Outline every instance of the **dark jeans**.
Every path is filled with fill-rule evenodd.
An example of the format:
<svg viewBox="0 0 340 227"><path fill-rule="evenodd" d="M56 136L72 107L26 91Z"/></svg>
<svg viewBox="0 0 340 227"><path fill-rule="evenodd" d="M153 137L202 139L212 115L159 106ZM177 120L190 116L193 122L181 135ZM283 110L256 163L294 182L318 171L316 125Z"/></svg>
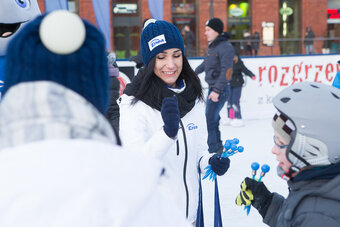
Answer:
<svg viewBox="0 0 340 227"><path fill-rule="evenodd" d="M230 87L229 85L224 89L224 93L220 94L219 97L219 101L214 103L211 99L207 99L206 104L206 111L205 111L207 126L208 134L208 138L207 142L209 147L208 150L210 153L214 153L218 151L223 148L223 147L220 134L219 126L220 116L220 112L224 105L228 97L230 91ZM208 97L212 90L213 89L209 88Z"/></svg>
<svg viewBox="0 0 340 227"><path fill-rule="evenodd" d="M235 119L240 119L242 118L241 113L240 104L240 100L242 88L242 86L238 86L240 87L231 87L230 91L230 95L228 99L228 103L227 107L228 111L228 115L229 117L230 109L234 109Z"/></svg>

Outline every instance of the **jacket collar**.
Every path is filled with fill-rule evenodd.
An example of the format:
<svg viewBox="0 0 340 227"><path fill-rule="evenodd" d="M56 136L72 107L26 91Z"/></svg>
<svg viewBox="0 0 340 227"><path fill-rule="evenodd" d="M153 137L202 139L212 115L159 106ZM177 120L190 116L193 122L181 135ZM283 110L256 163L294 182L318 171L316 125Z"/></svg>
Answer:
<svg viewBox="0 0 340 227"><path fill-rule="evenodd" d="M228 32L225 32L221 33L218 37L217 35L216 39L212 41L209 45L210 48L217 46L220 42L227 41L230 39L230 36Z"/></svg>

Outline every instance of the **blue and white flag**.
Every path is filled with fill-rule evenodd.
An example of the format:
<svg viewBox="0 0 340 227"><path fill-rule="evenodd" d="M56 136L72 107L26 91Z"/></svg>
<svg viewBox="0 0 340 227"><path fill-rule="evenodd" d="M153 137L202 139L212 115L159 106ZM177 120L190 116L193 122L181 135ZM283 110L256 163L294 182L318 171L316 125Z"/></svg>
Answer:
<svg viewBox="0 0 340 227"><path fill-rule="evenodd" d="M151 14L152 18L159 20L163 20L163 0L148 0L149 9Z"/></svg>
<svg viewBox="0 0 340 227"><path fill-rule="evenodd" d="M106 0L92 0L93 8L94 10L97 23L98 26L101 31L105 37L106 47L107 50L111 50L111 46L110 29L110 1Z"/></svg>
<svg viewBox="0 0 340 227"><path fill-rule="evenodd" d="M54 10L65 9L63 10L68 10L68 1L66 0L45 0L45 6L46 12L50 12Z"/></svg>

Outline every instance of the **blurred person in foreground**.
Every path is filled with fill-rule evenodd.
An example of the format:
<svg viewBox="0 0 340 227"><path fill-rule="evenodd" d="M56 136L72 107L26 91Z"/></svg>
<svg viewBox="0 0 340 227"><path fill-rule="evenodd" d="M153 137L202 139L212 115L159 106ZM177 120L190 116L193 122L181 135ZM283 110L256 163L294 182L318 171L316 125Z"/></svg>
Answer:
<svg viewBox="0 0 340 227"><path fill-rule="evenodd" d="M314 82L304 82L295 84L284 89L273 99L273 103L278 112L274 116L272 123L274 130L274 144L272 151L279 163L277 167L278 176L288 181L289 193L287 199L275 192L270 192L263 182L259 182L247 177L241 184L241 191L236 200L237 205L251 205L256 208L263 218L263 222L270 226L283 227L318 227L322 226L333 227L340 226L340 122L339 118L340 106L340 90L331 86Z"/></svg>
<svg viewBox="0 0 340 227"><path fill-rule="evenodd" d="M156 161L137 153L121 148L118 135L114 133L109 123L104 116L107 110L109 101L109 83L107 63L103 36L94 26L81 19L75 14L63 10L40 16L27 25L10 43L6 59L4 96L0 106L0 227L19 226L70 226L74 227L103 226L188 226L184 216L172 203L173 198L163 190L165 179L162 175L162 166Z"/></svg>

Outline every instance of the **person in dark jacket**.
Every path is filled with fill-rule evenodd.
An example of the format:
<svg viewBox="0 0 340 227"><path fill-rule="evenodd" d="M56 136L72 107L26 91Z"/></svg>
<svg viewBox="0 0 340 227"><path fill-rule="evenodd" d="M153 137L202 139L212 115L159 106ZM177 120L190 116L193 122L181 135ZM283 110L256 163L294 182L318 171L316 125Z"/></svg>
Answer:
<svg viewBox="0 0 340 227"><path fill-rule="evenodd" d="M244 40L243 41L244 49L244 53L243 53L245 56L250 55L248 56L252 56L252 43L251 41L252 37L250 32L246 31L243 36Z"/></svg>
<svg viewBox="0 0 340 227"><path fill-rule="evenodd" d="M209 43L207 55L202 63L195 69L195 73L198 74L205 71L205 81L208 83L209 87L208 95L206 103L206 109L205 113L206 117L208 133L208 144L210 153L220 153L223 149L219 127L220 116L220 112L229 96L230 90L230 81L232 73L234 50L233 46L229 42L229 33L223 33L223 22L218 18L213 18L207 21L205 29L205 34Z"/></svg>
<svg viewBox="0 0 340 227"><path fill-rule="evenodd" d="M136 56L131 56L129 59L129 61L132 61L136 63L136 68L140 69L141 68L144 66L142 59L141 51L139 49Z"/></svg>
<svg viewBox="0 0 340 227"><path fill-rule="evenodd" d="M253 39L251 43L252 44L252 48L254 52L254 56L257 56L260 43L260 36L259 32L255 32L252 38Z"/></svg>
<svg viewBox="0 0 340 227"><path fill-rule="evenodd" d="M307 26L306 28L304 44L305 46L305 50L306 54L313 54L314 52L313 43L315 36L314 31L313 33L312 28L311 26Z"/></svg>
<svg viewBox="0 0 340 227"><path fill-rule="evenodd" d="M243 75L250 76L253 80L256 76L245 66L243 62L240 58L239 55L235 55L234 60L232 78L230 82L230 86L231 90L227 105L228 117L227 121L225 123L226 125L230 124L234 127L240 127L244 125L242 119L240 104L241 93L242 91L242 87L244 83Z"/></svg>
<svg viewBox="0 0 340 227"><path fill-rule="evenodd" d="M118 133L119 131L119 106L116 101L119 97L120 82L117 78L119 75L119 70L118 66L116 62L116 56L114 52L107 52L108 67L109 75L109 89L110 101L108 110L106 114L106 117L109 121L114 130Z"/></svg>
<svg viewBox="0 0 340 227"><path fill-rule="evenodd" d="M194 44L195 40L194 34L191 30L189 26L190 25L185 25L182 32L183 33L183 37L184 41L185 51L188 53L186 54L188 57L192 57L195 56Z"/></svg>
<svg viewBox="0 0 340 227"><path fill-rule="evenodd" d="M251 205L258 210L263 218L263 222L270 226L281 227L318 227L322 226L333 227L340 226L340 131L339 113L340 109L340 90L328 85L315 82L302 82L283 89L273 100L273 104L278 111L271 122L274 129L274 144L272 151L279 163L277 170L278 176L288 181L289 193L287 199L277 193L271 193L263 183L247 177L241 184L242 189L236 200L237 205Z"/></svg>

